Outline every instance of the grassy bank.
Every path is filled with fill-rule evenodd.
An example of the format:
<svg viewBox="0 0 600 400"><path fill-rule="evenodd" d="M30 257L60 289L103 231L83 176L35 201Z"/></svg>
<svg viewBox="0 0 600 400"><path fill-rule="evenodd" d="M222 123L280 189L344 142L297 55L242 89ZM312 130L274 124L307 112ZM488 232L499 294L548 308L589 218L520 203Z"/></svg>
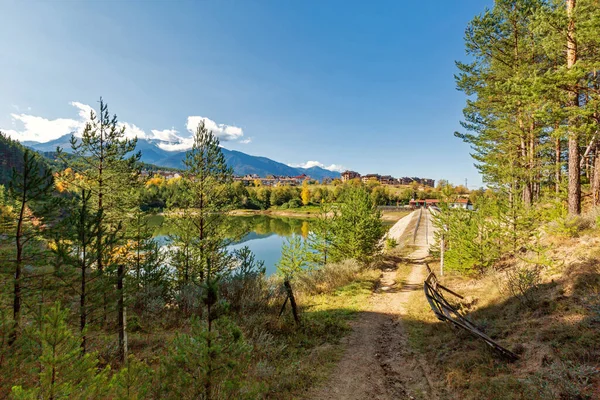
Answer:
<svg viewBox="0 0 600 400"><path fill-rule="evenodd" d="M539 279L535 285L526 285L520 282L520 289L514 287L522 262L515 259L505 260L498 270L476 280L447 273L442 283L466 297L463 301L449 296L477 324L491 337L521 356L518 361L511 363L501 359L484 344L468 334L437 320L431 311L422 292L418 291L412 294L405 323L411 347L424 356L426 362L434 368L447 389L447 398L481 399L592 399L600 397L600 283L600 238L589 236L576 239L549 239L552 250L548 253L549 263L541 267ZM439 271L439 264L431 264L435 272Z"/></svg>
<svg viewBox="0 0 600 400"><path fill-rule="evenodd" d="M241 216L264 215L272 216L277 217L292 217L305 218L318 217L320 210L319 206L309 206L311 205L292 209L280 209L276 207L273 207L266 210L257 210L241 209L233 210L228 214L235 216Z"/></svg>
<svg viewBox="0 0 600 400"><path fill-rule="evenodd" d="M318 216L320 212L320 208L317 206L305 206L293 209L281 209L274 207L264 210L257 210L239 209L231 211L229 215L238 216L266 215L276 217L286 217L309 218L313 218ZM394 223L410 213L410 210L394 211L382 210L382 218L385 222Z"/></svg>

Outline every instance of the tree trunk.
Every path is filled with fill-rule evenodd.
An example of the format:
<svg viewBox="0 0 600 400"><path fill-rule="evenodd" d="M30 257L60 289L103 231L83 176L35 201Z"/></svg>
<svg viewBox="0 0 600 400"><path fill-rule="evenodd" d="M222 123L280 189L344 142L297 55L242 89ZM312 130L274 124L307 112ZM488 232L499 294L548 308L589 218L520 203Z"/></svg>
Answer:
<svg viewBox="0 0 600 400"><path fill-rule="evenodd" d="M531 205L532 195L530 175L530 171L528 169L529 165L528 146L526 143L525 132L524 124L520 116L518 121L520 132L520 153L521 158L519 175L521 180L523 183L522 201L527 207Z"/></svg>
<svg viewBox="0 0 600 400"><path fill-rule="evenodd" d="M600 156L599 152L600 150L600 146L596 144L596 151L594 159L593 181L592 182L592 200L594 206L600 206Z"/></svg>
<svg viewBox="0 0 600 400"><path fill-rule="evenodd" d="M119 355L121 362L124 362L126 358L125 332L124 309L124 293L123 286L124 272L124 268L123 264L119 264L117 268L117 289L118 293L117 312L118 316L117 318L118 328L119 350Z"/></svg>
<svg viewBox="0 0 600 400"><path fill-rule="evenodd" d="M12 345L17 339L20 322L21 302L21 282L23 255L23 228L26 203L27 171L27 167L25 167L24 175L23 194L15 238L16 246L15 274L14 277L13 310L13 326L7 344Z"/></svg>
<svg viewBox="0 0 600 400"><path fill-rule="evenodd" d="M86 300L86 281L87 259L87 239L86 235L87 201L85 189L82 189L82 204L79 225L80 232L79 233L79 237L81 248L81 262L80 269L81 267L80 298L80 332L82 335L81 349L83 355L86 351L86 336L84 333L87 321Z"/></svg>
<svg viewBox="0 0 600 400"><path fill-rule="evenodd" d="M298 326L300 323L299 315L297 310L297 306L293 292L290 282L287 278L285 281L284 279L284 285L289 298L292 309L293 316L295 321Z"/></svg>
<svg viewBox="0 0 600 400"><path fill-rule="evenodd" d="M84 333L86 326L87 321L86 302L86 260L85 262L86 254L86 248L84 244L83 249L81 267L81 277L80 300L80 331L82 335L81 350L84 355L86 351L86 336Z"/></svg>
<svg viewBox="0 0 600 400"><path fill-rule="evenodd" d="M206 375L205 388L205 398L208 400L212 399L212 384L213 362L215 352L212 349L212 310L211 308L212 304L210 300L207 304L207 318L208 326L207 343L207 347L209 355L208 360L208 366Z"/></svg>
<svg viewBox="0 0 600 400"><path fill-rule="evenodd" d="M562 181L561 170L561 141L558 137L555 141L555 190L556 194L560 194L561 179Z"/></svg>
<svg viewBox="0 0 600 400"><path fill-rule="evenodd" d="M572 117L569 122L568 149L569 158L568 161L568 210L570 215L577 215L581 213L580 157L579 144L579 139L577 131L574 127L576 123L576 119ZM570 70L577 61L577 47L575 39L575 22L573 16L573 12L576 5L576 0L567 0L567 12L569 19L567 34L567 66ZM574 108L578 106L578 92L574 87L570 97L569 106Z"/></svg>

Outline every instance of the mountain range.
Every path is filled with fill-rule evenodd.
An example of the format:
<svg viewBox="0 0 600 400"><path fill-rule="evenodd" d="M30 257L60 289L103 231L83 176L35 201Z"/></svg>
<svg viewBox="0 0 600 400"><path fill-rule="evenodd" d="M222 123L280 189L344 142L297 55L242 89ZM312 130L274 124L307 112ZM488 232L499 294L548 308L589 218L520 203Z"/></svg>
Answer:
<svg viewBox="0 0 600 400"><path fill-rule="evenodd" d="M233 168L234 174L240 176L255 174L261 177L265 177L269 175L284 176L296 176L305 174L314 179L321 180L325 178L339 178L341 173L314 166L309 168L292 167L265 157L251 155L238 151L221 148L228 165ZM167 151L157 145L162 142L156 140L138 139L136 150L142 153L141 161L161 167L184 169L183 161L187 151ZM71 135L65 135L57 139L43 143L31 141L26 141L22 144L40 152L53 152L58 146L68 152L71 148L70 141Z"/></svg>

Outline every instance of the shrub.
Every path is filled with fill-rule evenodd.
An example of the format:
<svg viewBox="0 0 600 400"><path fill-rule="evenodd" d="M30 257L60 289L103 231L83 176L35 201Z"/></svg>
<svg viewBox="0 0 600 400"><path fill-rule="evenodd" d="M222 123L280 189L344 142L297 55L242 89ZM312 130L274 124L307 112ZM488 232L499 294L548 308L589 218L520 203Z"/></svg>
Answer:
<svg viewBox="0 0 600 400"><path fill-rule="evenodd" d="M238 312L254 309L264 305L267 300L267 296L265 296L265 283L264 278L265 272L264 261L256 260L255 256L250 250L248 246L245 246L240 249L233 251L233 259L235 263L235 268L230 275L223 280L220 288L223 296L229 303L232 310Z"/></svg>
<svg viewBox="0 0 600 400"><path fill-rule="evenodd" d="M298 208L302 206L302 203L300 199L294 198L295 199L291 199L288 203L289 208Z"/></svg>
<svg viewBox="0 0 600 400"><path fill-rule="evenodd" d="M305 294L317 294L329 292L354 280L361 267L360 263L354 260L346 260L341 262L328 264L318 269L304 272L298 276L296 285L298 290Z"/></svg>
<svg viewBox="0 0 600 400"><path fill-rule="evenodd" d="M567 237L576 237L580 232L598 225L599 209L594 209L582 216L574 216L568 215L565 205L561 203L546 211L545 217L549 222L546 228L548 232L558 236Z"/></svg>
<svg viewBox="0 0 600 400"><path fill-rule="evenodd" d="M161 398L173 399L190 398L256 398L251 396L244 396L244 382L241 378L246 370L251 350L251 346L246 342L239 327L227 318L223 317L213 321L212 331L208 329L205 323L194 318L189 333L179 333L169 347L160 372L163 391Z"/></svg>
<svg viewBox="0 0 600 400"><path fill-rule="evenodd" d="M532 306L535 302L538 288L541 281L541 272L540 267L536 266L534 267L517 267L506 272L506 289L512 296L518 298L523 305Z"/></svg>
<svg viewBox="0 0 600 400"><path fill-rule="evenodd" d="M387 250L391 250L397 247L398 246L398 242L393 238L387 238L385 242L385 246Z"/></svg>

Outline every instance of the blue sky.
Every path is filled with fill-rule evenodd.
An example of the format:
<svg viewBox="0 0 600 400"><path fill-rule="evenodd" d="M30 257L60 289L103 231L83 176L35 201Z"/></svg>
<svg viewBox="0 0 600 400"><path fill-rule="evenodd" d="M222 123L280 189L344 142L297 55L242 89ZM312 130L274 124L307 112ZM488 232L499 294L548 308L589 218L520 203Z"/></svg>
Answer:
<svg viewBox="0 0 600 400"><path fill-rule="evenodd" d="M40 135L72 128L80 123L79 111L95 105L102 95L112 111L136 133L185 136L189 116L210 118L223 135L223 146L290 164L317 161L327 166L334 164L366 173L443 178L462 184L467 177L471 188L482 184L470 158L468 146L452 135L459 127L466 96L454 89L455 60L465 60L463 35L467 22L492 2L477 0L404 1L182 1L29 1L3 0L0 30L0 128L16 135Z"/></svg>

